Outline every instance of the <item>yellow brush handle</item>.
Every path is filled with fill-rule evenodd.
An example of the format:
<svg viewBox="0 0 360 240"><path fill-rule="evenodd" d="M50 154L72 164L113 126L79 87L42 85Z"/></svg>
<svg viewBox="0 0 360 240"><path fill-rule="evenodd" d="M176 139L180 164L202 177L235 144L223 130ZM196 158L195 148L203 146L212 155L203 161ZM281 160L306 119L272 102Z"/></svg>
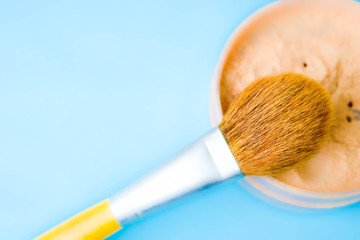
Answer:
<svg viewBox="0 0 360 240"><path fill-rule="evenodd" d="M59 225L50 230L37 238L35 240L70 240L87 239L92 240L103 239L109 236L117 231L121 229L121 227L114 217L109 204L109 200L106 200L82 212Z"/></svg>

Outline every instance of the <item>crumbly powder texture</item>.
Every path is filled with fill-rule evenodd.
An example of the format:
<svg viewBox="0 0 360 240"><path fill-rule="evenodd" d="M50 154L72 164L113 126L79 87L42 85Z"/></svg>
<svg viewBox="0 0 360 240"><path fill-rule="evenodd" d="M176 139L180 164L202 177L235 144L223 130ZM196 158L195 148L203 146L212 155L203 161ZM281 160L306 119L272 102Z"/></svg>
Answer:
<svg viewBox="0 0 360 240"><path fill-rule="evenodd" d="M299 169L289 171L276 177L279 180L293 186L304 189L321 192L339 192L360 189L360 121L355 121L352 109L360 109L360 39L359 22L341 12L333 12L320 9L298 9L294 12L279 11L252 22L237 39L230 52L225 62L220 83L220 96L223 112L225 112L231 102L250 82L267 75L291 72L303 74L320 82L331 95L335 110L335 123L330 138L318 154Z"/></svg>

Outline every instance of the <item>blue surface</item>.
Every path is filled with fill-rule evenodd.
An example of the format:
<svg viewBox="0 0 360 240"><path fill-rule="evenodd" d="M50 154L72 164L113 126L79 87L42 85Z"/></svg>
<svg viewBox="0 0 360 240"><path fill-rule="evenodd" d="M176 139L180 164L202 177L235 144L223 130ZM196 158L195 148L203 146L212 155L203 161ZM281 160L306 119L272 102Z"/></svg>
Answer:
<svg viewBox="0 0 360 240"><path fill-rule="evenodd" d="M30 239L74 214L107 197L158 165L210 128L208 99L211 78L222 48L234 28L247 16L270 1L239 1L235 0L217 1L114 1L6 1L0 1L0 188L0 239ZM180 239L359 239L360 234L360 204L320 213L296 213L280 209L267 204L250 195L235 182L229 182L174 204L144 219L110 238L114 239Z"/></svg>

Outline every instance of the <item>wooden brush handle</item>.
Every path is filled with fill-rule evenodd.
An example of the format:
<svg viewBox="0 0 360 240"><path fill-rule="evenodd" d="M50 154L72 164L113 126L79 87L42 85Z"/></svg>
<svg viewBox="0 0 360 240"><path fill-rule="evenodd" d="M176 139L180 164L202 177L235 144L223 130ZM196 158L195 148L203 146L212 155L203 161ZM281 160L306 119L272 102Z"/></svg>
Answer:
<svg viewBox="0 0 360 240"><path fill-rule="evenodd" d="M122 228L117 221L114 216L110 208L109 199L99 203L71 218L57 226L40 236L35 239L38 240L67 240L90 239L94 240L97 239L103 239L107 237L116 232Z"/></svg>

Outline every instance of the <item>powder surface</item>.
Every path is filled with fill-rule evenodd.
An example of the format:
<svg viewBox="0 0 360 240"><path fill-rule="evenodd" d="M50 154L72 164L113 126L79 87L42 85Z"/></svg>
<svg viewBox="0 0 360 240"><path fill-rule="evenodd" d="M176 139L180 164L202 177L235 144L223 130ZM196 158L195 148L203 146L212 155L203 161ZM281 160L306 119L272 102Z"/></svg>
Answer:
<svg viewBox="0 0 360 240"><path fill-rule="evenodd" d="M359 14L351 14L344 10L327 8L315 4L311 8L300 5L295 8L288 8L276 9L269 13L264 14L253 21L243 30L234 43L225 61L220 82L220 99L223 112L225 112L231 102L250 82L267 75L289 72L300 73L320 82L331 95L335 108L335 125L329 140L316 156L299 169L292 170L275 178L292 186L304 189L321 192L339 192L360 189L360 121L355 121L352 109L360 109L360 4L353 2L353 10Z"/></svg>

